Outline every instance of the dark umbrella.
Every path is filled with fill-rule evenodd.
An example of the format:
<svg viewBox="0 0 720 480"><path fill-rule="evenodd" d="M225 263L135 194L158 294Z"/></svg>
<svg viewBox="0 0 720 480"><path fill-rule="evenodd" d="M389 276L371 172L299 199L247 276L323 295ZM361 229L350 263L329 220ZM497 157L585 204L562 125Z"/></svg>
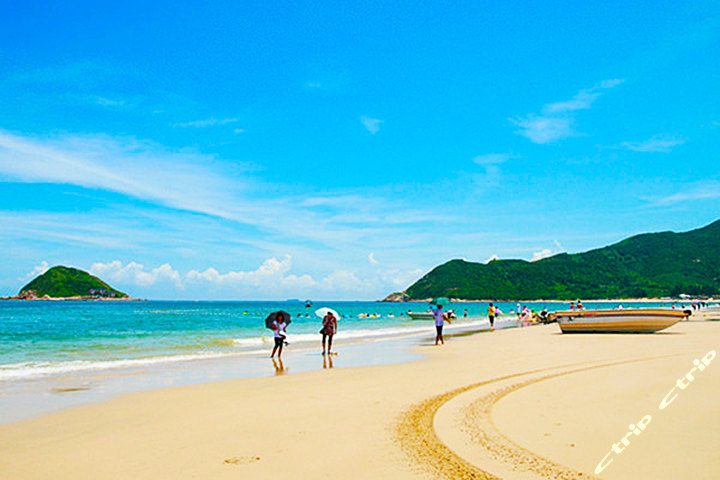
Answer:
<svg viewBox="0 0 720 480"><path fill-rule="evenodd" d="M291 322L291 318L290 314L284 311L278 311L270 313L266 318L265 321L266 328L273 329L273 322L278 321L280 324L283 319L288 326Z"/></svg>

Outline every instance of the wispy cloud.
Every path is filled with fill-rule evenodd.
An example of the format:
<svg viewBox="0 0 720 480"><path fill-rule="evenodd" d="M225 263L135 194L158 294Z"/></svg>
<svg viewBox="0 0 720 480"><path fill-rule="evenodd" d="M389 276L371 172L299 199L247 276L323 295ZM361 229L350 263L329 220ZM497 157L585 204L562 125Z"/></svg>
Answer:
<svg viewBox="0 0 720 480"><path fill-rule="evenodd" d="M286 255L280 260L274 257L268 259L254 271L232 271L222 274L214 268L209 268L202 272L194 270L187 273L186 281L202 281L217 284L224 284L234 286L248 285L255 287L269 287L281 285L288 287L312 287L318 284L310 275L298 275L288 274L292 267L292 259L291 255Z"/></svg>
<svg viewBox="0 0 720 480"><path fill-rule="evenodd" d="M366 116L361 116L360 121L369 132L374 135L376 133L380 130L380 126L384 121Z"/></svg>
<svg viewBox="0 0 720 480"><path fill-rule="evenodd" d="M334 292L365 288L370 284L370 280L362 281L351 271L337 270L318 280L307 274L298 275L289 273L293 266L291 255L286 255L280 259L273 257L266 260L255 270L243 271L230 271L223 273L211 267L203 271L191 270L183 274L167 263L154 268L147 268L143 265L133 261L126 264L117 260L107 263L96 262L89 268L90 273L99 276L115 284L142 287L149 287L168 283L180 290L203 288L218 288L231 292L261 292L265 295L288 295L294 293L316 291Z"/></svg>
<svg viewBox="0 0 720 480"><path fill-rule="evenodd" d="M531 260L532 262L546 258L556 255L565 251L565 250L562 246L558 240L554 240L555 249L545 248L539 251L533 252L533 257Z"/></svg>
<svg viewBox="0 0 720 480"><path fill-rule="evenodd" d="M149 142L142 142L132 138L119 139L102 136L38 138L21 137L0 131L0 175L28 182L68 183L89 188L99 188L161 203L171 207L219 216L233 216L219 203L227 200L239 186L230 182L221 175L202 165L211 161L213 157L194 153L176 153Z"/></svg>
<svg viewBox="0 0 720 480"><path fill-rule="evenodd" d="M254 270L222 272L212 266L202 271L192 270L182 273L168 263L152 268L147 268L142 264L133 261L126 263L117 260L106 263L96 262L89 269L90 273L99 276L114 285L125 288L169 285L180 291L187 292L210 289L217 289L231 293L253 292L254 298L258 298L258 292L275 297L314 292L324 292L330 294L341 292L349 298L355 297L357 291L365 291L378 285L387 292L404 289L422 275L422 269L403 270L399 269L377 270L373 276L360 278L357 273L351 270L336 269L324 276L316 278L307 273L297 274L292 273L293 263L291 255L285 255L280 258L273 257L266 260Z"/></svg>
<svg viewBox="0 0 720 480"><path fill-rule="evenodd" d="M485 154L477 156L473 159L473 162L479 165L485 166L494 165L498 165L503 163L510 159L518 157L511 154L501 153L502 154L494 153L489 154Z"/></svg>
<svg viewBox="0 0 720 480"><path fill-rule="evenodd" d="M222 119L212 118L207 119L185 122L179 122L172 125L176 127L187 128L202 128L214 126L218 126L225 125L238 122L240 120L237 118L226 118Z"/></svg>
<svg viewBox="0 0 720 480"><path fill-rule="evenodd" d="M547 104L543 106L540 113L533 113L509 119L514 124L520 128L515 132L525 137L534 143L541 144L551 143L562 139L580 135L575 128L575 112L590 109L595 100L606 90L621 84L625 80L617 79L610 79L601 82L589 89L583 89L569 100Z"/></svg>
<svg viewBox="0 0 720 480"><path fill-rule="evenodd" d="M686 140L682 136L666 134L658 134L647 140L640 142L624 142L621 144L623 148L637 152L662 153L669 153L675 147L684 144Z"/></svg>
<svg viewBox="0 0 720 480"><path fill-rule="evenodd" d="M138 263L133 261L125 265L121 262L116 260L109 263L94 263L89 270L93 275L107 279L111 282L128 283L134 284L140 286L149 286L154 285L160 281L168 281L174 284L176 287L183 288L180 273L167 263L146 271L144 265Z"/></svg>
<svg viewBox="0 0 720 480"><path fill-rule="evenodd" d="M680 192L662 197L656 198L650 200L650 205L660 207L670 206L683 203L707 200L712 200L720 198L720 182L714 181L709 182L705 182L693 185L683 185L678 188Z"/></svg>
<svg viewBox="0 0 720 480"><path fill-rule="evenodd" d="M433 230L428 225L457 221L456 217L448 214L440 207L428 208L414 204L412 200L396 198L396 189L379 186L371 194L349 190L335 190L319 195L310 188L300 192L294 189L283 195L262 194L286 189L281 185L273 185L251 176L243 166L220 161L214 157L193 152L174 152L156 144L135 139L94 136L25 137L0 131L0 177L19 182L67 184L115 192L169 209L165 213L174 216L197 213L218 219L230 220L229 229L243 229L242 239L274 252L278 246L312 244L335 250L357 251L357 259L366 256L368 248L384 248L388 246L417 244L423 236L418 232L413 236L405 234L410 230ZM114 229L86 231L62 228L56 215L52 218L14 218L13 223L31 236L43 232L42 237L77 243L111 246L134 240L132 236L120 239L107 233ZM86 225L85 219L68 220L69 225Z"/></svg>
<svg viewBox="0 0 720 480"><path fill-rule="evenodd" d="M566 116L551 116L543 115L529 114L526 116L510 120L521 129L515 132L527 138L534 143L539 144L544 144L551 143L558 140L578 135L574 128L574 118Z"/></svg>
<svg viewBox="0 0 720 480"><path fill-rule="evenodd" d="M553 253L551 249L543 249L543 250L536 252L533 253L533 257L531 261L536 261L545 258L547 258L553 255Z"/></svg>
<svg viewBox="0 0 720 480"><path fill-rule="evenodd" d="M43 260L40 264L34 267L33 270L19 280L26 282L31 280L40 275L44 274L50 267L48 262Z"/></svg>
<svg viewBox="0 0 720 480"><path fill-rule="evenodd" d="M511 159L518 158L517 156L506 153L490 153L476 156L472 162L482 167L484 171L482 174L476 174L472 176L473 184L474 182L476 188L483 189L489 186L495 186L500 182L501 174L500 165Z"/></svg>
<svg viewBox="0 0 720 480"><path fill-rule="evenodd" d="M128 101L121 99L112 99L100 96L92 96L91 99L96 104L107 107L120 107L129 105Z"/></svg>
<svg viewBox="0 0 720 480"><path fill-rule="evenodd" d="M368 255L368 259L371 264L378 264L379 262L375 259L374 252L372 252Z"/></svg>

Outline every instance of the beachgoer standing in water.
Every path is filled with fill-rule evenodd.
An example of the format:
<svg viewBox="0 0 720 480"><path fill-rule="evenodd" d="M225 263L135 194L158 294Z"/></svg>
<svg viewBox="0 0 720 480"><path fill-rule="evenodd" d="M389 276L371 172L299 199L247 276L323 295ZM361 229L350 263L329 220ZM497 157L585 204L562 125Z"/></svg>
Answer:
<svg viewBox="0 0 720 480"><path fill-rule="evenodd" d="M488 316L489 322L491 326L491 331L495 330L494 329L494 322L496 313L495 306L494 308L492 301L489 305L488 312Z"/></svg>
<svg viewBox="0 0 720 480"><path fill-rule="evenodd" d="M326 343L326 337L328 342L327 354L332 355L331 348L332 350L332 339L337 330L337 320L334 316L332 312L328 312L323 319L322 324L323 326L320 332L322 335L322 354L325 355L326 351L325 347Z"/></svg>
<svg viewBox="0 0 720 480"><path fill-rule="evenodd" d="M444 343L442 332L444 323L444 321L451 322L447 315L443 312L443 308L441 304L438 304L435 309L431 307L435 321L436 330L436 334L435 345L438 345L438 342Z"/></svg>
<svg viewBox="0 0 720 480"><path fill-rule="evenodd" d="M277 318L273 321L272 328L274 332L274 340L275 344L270 358L274 358L275 353L278 352L278 358L280 358L285 340L286 340L286 330L287 325L284 314L279 314Z"/></svg>

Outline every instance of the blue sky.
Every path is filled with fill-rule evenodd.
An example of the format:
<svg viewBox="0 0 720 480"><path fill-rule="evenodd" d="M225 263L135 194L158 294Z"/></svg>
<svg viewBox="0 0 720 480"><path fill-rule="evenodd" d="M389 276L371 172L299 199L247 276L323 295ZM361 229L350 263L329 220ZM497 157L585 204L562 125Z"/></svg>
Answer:
<svg viewBox="0 0 720 480"><path fill-rule="evenodd" d="M49 266L63 264L88 270L134 296L163 299L375 299L404 289L436 265L454 258L485 262L492 258L536 259L561 252L573 253L603 246L641 232L691 230L720 218L720 75L720 3L665 1L660 9L643 2L455 2L354 2L340 6L313 2L64 2L2 2L0 11L0 246L4 252L0 270L0 295L10 295Z"/></svg>

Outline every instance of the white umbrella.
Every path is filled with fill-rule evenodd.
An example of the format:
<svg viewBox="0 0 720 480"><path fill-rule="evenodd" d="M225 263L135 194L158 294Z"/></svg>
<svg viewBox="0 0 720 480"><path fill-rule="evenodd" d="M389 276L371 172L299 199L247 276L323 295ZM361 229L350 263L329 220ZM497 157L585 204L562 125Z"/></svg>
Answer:
<svg viewBox="0 0 720 480"><path fill-rule="evenodd" d="M332 313L335 318L338 319L340 318L339 314L334 310L326 307L324 307L315 311L315 313L318 317L323 318L329 313Z"/></svg>

